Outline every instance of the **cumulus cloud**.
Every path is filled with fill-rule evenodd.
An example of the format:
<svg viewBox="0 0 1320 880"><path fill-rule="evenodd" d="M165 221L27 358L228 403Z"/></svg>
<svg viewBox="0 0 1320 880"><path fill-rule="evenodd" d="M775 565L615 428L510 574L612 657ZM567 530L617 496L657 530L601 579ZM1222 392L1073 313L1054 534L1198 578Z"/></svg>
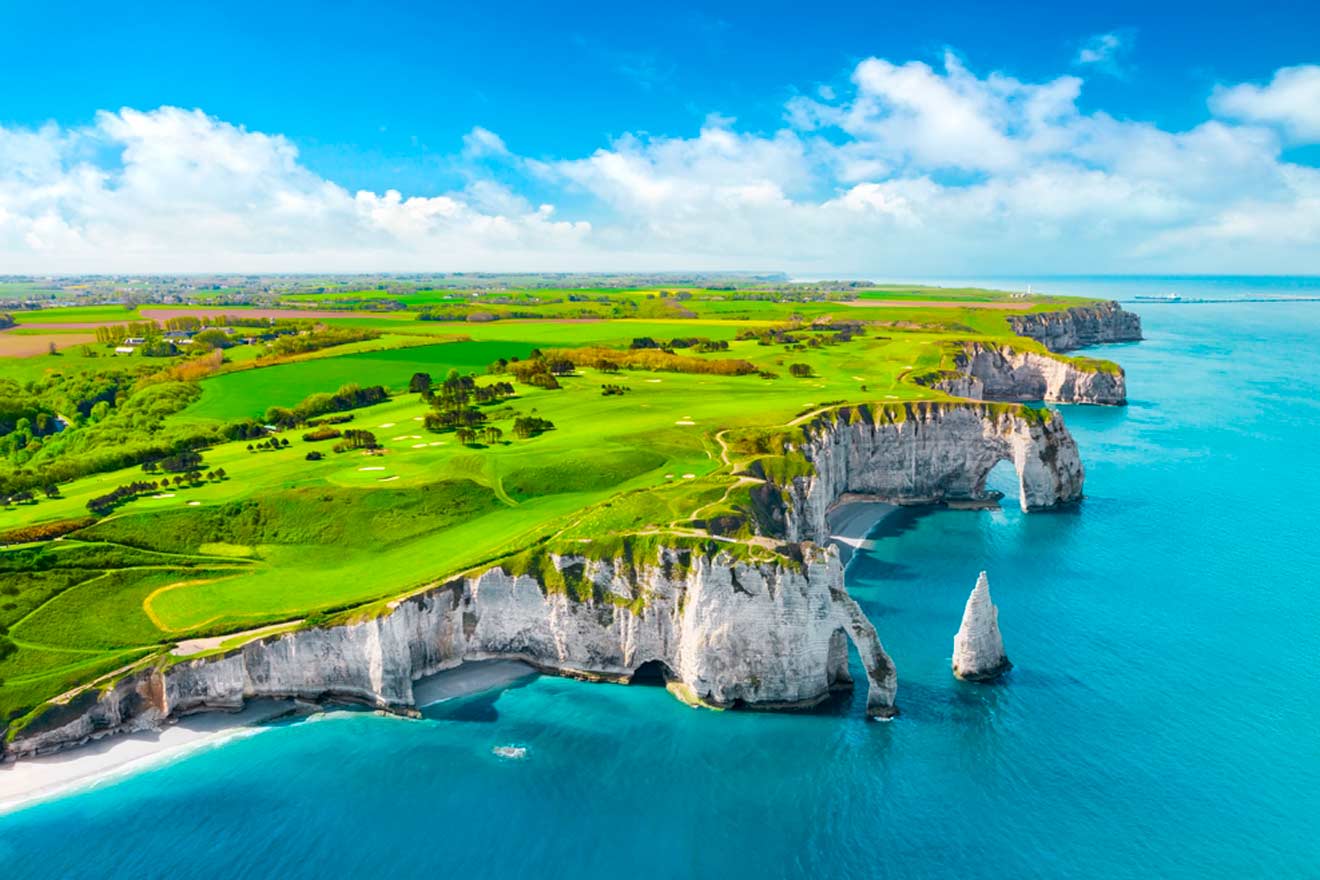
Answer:
<svg viewBox="0 0 1320 880"><path fill-rule="evenodd" d="M1279 95L1294 95L1297 75L1281 71L1270 85L1222 88L1211 99L1217 117L1180 132L1078 109L1083 80L1070 75L1033 83L996 73L978 74L951 53L938 65L871 58L856 65L848 87L817 91L788 103L783 128L765 133L742 130L733 118L713 115L688 138L625 134L585 156L546 160L516 155L495 132L474 127L454 161L469 164L465 188L432 197L347 190L304 166L292 142L178 107L101 113L87 128L0 129L0 263L13 272L264 270L655 269L769 268L800 272L882 276L1011 272L1230 271L1320 271L1320 171L1284 160L1280 126L1304 129L1305 118L1277 109L1301 105L1271 98L1248 117L1237 102L1243 88ZM498 159L499 180L481 170Z"/></svg>
<svg viewBox="0 0 1320 880"><path fill-rule="evenodd" d="M284 137L249 131L195 111L164 107L147 113L131 109L99 113L93 125L80 129L0 130L0 258L14 272L265 270L339 270L443 267L457 260L507 261L527 268L582 245L591 224L558 221L548 212L480 184L469 192L430 197L405 197L397 191L352 193L301 165L296 147ZM475 141L489 151L497 141L477 136Z"/></svg>
<svg viewBox="0 0 1320 880"><path fill-rule="evenodd" d="M1228 118L1277 126L1283 129L1293 141L1300 143L1320 143L1320 65L1305 65L1279 69L1266 86L1245 83L1229 87L1217 87L1211 97L1210 104L1215 113Z"/></svg>

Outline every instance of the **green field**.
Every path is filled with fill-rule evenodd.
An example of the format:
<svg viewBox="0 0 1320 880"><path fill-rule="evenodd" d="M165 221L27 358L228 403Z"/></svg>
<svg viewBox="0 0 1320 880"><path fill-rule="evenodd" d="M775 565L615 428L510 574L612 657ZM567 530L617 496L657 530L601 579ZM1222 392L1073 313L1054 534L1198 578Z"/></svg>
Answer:
<svg viewBox="0 0 1320 880"><path fill-rule="evenodd" d="M536 546L604 547L630 536L701 536L716 514L735 524L748 518L748 479L737 476L749 459L726 439L748 429L770 431L839 402L885 403L946 397L912 378L947 367L960 340L981 339L1041 350L1010 333L1005 310L975 306L1005 302L1007 294L894 287L849 294L845 299L735 299L726 291L697 291L677 305L656 291L534 291L503 296L547 318L423 321L415 311L323 319L326 326L377 329L375 338L274 359L267 344L228 348L206 365L199 356L110 358L104 346L52 356L0 359L23 418L46 411L47 433L10 450L5 473L12 482L71 461L111 461L60 481L54 498L38 490L0 510L0 540L36 540L0 551L0 722L18 721L45 700L134 663L159 660L180 640L313 619L389 598ZM335 428L372 432L379 449L334 451L336 440L304 440L302 425L277 432L275 449L251 448L269 440L231 431L232 427L345 385L385 387L389 400L345 410ZM461 438L453 429L428 430L423 421L439 408L407 388L415 372L441 382L451 371L474 376L477 387L509 381L513 396L471 407L501 436ZM550 389L486 370L496 359L527 361L537 348L552 362L566 349L597 348L619 359L641 338L680 342L671 355L642 347L669 368L606 370L594 353ZM199 480L174 481L90 514L89 502L125 484L162 477L137 465L200 446ZM89 306L25 312L21 323L126 322L137 314L121 307ZM656 313L652 317L561 320L564 312L585 307ZM472 304L472 295L423 290L408 305ZM379 290L287 297L295 301L369 300ZM1011 303L1022 311L1056 308L1076 302L1041 298ZM554 429L519 437L515 425L529 418L549 420ZM49 535L7 532L68 520ZM56 412L70 420L58 432L49 427ZM853 298L887 303L878 307L849 304ZM707 340L706 351L680 341Z"/></svg>

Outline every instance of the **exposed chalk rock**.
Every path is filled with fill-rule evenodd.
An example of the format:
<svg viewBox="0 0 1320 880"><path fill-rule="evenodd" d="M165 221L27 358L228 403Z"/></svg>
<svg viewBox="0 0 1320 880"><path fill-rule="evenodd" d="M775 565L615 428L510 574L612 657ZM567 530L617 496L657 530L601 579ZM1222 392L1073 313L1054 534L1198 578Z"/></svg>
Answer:
<svg viewBox="0 0 1320 880"><path fill-rule="evenodd" d="M659 662L689 701L715 707L802 708L819 704L834 690L849 686L847 639L855 644L867 676L867 715L893 716L897 674L870 621L843 588L843 573L837 550L807 545L801 565L737 560L725 553L667 550L648 562L558 557L553 564L593 582L597 599L578 600L562 592L547 592L537 578L496 567L405 598L387 613L338 626L308 628L257 639L224 654L143 670L102 691L91 687L65 704L53 705L7 744L8 757L16 758L58 750L102 735L150 728L171 717L207 710L237 710L250 698L273 697L346 701L403 714L414 712L413 681L473 659L519 659L547 672L595 680L626 682L645 664Z"/></svg>
<svg viewBox="0 0 1320 880"><path fill-rule="evenodd" d="M1125 374L1121 368L1083 367L1072 361L1048 354L1017 350L1011 346L969 341L955 357L955 373L937 375L928 383L955 396L978 400L1024 402L1029 401L1109 405L1124 405L1126 401Z"/></svg>
<svg viewBox="0 0 1320 880"><path fill-rule="evenodd" d="M1001 461L1012 461L1019 478L1019 502L1024 511L1044 510L1082 498L1084 473L1077 447L1059 415L1000 404L924 402L872 407L847 407L822 415L804 427L806 440L798 450L814 465L814 475L793 478L780 509L772 509L778 495L764 499L770 517L781 519L787 540L823 543L830 539L828 512L848 494L900 505L978 502L994 498L985 488L989 473Z"/></svg>
<svg viewBox="0 0 1320 880"><path fill-rule="evenodd" d="M991 600L986 572L982 571L967 602L959 631L955 637L952 666L954 674L959 678L971 681L986 681L996 678L1012 667L1006 656L998 623L998 610Z"/></svg>
<svg viewBox="0 0 1320 880"><path fill-rule="evenodd" d="M1043 312L1009 316L1009 322L1016 333L1039 341L1052 351L1061 352L1098 344L1142 340L1141 318L1136 314L1126 311L1116 302L1111 301L1091 306L1081 306L1059 311Z"/></svg>

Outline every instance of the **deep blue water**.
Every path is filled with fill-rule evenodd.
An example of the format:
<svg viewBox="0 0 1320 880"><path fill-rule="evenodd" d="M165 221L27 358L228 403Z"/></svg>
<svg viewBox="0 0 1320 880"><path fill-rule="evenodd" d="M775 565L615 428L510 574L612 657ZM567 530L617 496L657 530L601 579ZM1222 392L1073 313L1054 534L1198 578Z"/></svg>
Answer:
<svg viewBox="0 0 1320 880"><path fill-rule="evenodd" d="M590 685L550 678L455 705L421 723L350 713L266 732L97 789L0 818L0 873L6 878L435 876L570 878L735 877L1183 878L1320 876L1320 538L1320 369L1320 304L1162 306L1144 309L1148 341L1105 350L1127 366L1132 404L1124 409L1065 408L1088 467L1087 499L1067 513L907 512L883 526L878 547L853 563L849 586L873 618L900 671L900 718L888 724L864 721L860 696L815 716L686 710L657 688ZM1014 671L1000 686L957 683L947 667L963 604L979 570L988 569ZM525 760L503 760L490 751L501 744L526 746Z"/></svg>

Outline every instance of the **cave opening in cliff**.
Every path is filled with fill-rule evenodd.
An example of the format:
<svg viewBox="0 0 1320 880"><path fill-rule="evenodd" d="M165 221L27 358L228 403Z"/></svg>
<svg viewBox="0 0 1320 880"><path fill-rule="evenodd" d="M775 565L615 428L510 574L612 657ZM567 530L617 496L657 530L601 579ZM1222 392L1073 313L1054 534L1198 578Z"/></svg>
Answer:
<svg viewBox="0 0 1320 880"><path fill-rule="evenodd" d="M663 687L670 681L674 680L675 676L667 664L659 660L650 660L640 665L633 673L629 681L633 684L637 684Z"/></svg>
<svg viewBox="0 0 1320 880"><path fill-rule="evenodd" d="M998 502L1002 499L1007 499L1013 503L1017 503L1021 494L1019 477L1013 462L1006 459L998 462L987 472L982 485L982 495L985 500Z"/></svg>

